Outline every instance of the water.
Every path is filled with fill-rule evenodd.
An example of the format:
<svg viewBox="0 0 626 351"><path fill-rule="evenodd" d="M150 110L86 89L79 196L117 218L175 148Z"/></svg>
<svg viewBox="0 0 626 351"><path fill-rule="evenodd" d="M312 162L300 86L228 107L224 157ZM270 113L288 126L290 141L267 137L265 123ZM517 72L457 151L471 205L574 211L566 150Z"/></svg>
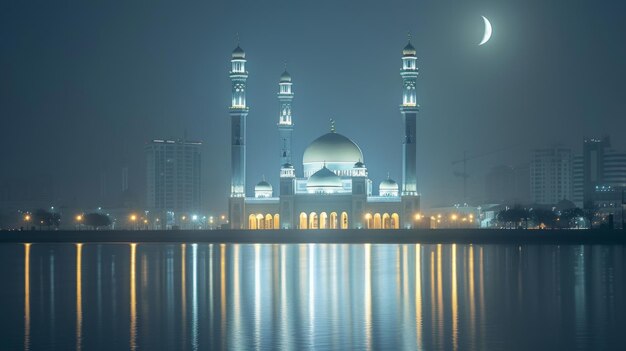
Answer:
<svg viewBox="0 0 626 351"><path fill-rule="evenodd" d="M0 244L0 304L2 316L0 330L1 348L9 350L133 350L278 349L503 350L597 350L622 348L626 340L623 330L626 320L625 256L623 246L417 245L331 245L142 244Z"/></svg>

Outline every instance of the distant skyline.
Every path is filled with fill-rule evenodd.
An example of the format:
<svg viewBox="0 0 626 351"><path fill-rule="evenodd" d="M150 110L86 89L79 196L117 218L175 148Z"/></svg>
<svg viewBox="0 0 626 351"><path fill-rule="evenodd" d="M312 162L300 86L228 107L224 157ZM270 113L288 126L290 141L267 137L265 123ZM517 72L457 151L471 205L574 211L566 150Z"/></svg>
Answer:
<svg viewBox="0 0 626 351"><path fill-rule="evenodd" d="M610 135L614 148L625 148L626 48L618 43L626 29L619 2L598 4L533 1L471 1L465 2L379 1L298 3L286 1L256 2L252 1L214 2L182 6L159 2L146 6L125 2L64 4L41 2L3 4L0 13L0 111L2 122L0 147L3 163L0 179L25 178L37 173L49 175L58 186L61 200L71 204L95 205L99 201L101 178L105 176L108 192L121 192L122 166L129 165L129 188L141 202L145 197L144 143L156 138L188 138L203 141L203 194L207 211L225 209L229 190L229 60L237 32L248 59L248 148L248 193L263 175L277 187L279 150L277 85L285 60L293 79L294 163L300 175L302 153L307 144L329 129L329 118L336 120L336 130L356 141L363 149L372 179L377 183L389 173L393 179L400 180L401 100L400 56L409 31L417 51L419 69L418 180L424 206L436 206L462 200L462 181L452 173L461 169L451 161L500 149L504 151L468 162L468 197L484 189L484 175L496 164L516 165L529 161L531 149L560 143L580 152L583 137ZM483 33L482 14L493 24L493 36L487 44L478 46Z"/></svg>

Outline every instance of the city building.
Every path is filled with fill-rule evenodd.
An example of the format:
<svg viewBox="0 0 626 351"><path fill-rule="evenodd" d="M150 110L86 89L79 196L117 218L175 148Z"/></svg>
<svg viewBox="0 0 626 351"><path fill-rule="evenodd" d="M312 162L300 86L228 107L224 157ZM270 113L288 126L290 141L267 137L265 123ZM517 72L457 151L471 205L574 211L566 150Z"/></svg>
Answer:
<svg viewBox="0 0 626 351"><path fill-rule="evenodd" d="M161 218L166 219L165 225L176 225L180 214L189 214L200 210L201 202L201 142L181 140L154 139L145 146L146 160L147 191L146 206L147 210L162 213Z"/></svg>
<svg viewBox="0 0 626 351"><path fill-rule="evenodd" d="M378 195L373 195L373 181L369 179L363 152L356 142L337 132L332 119L329 132L312 141L306 148L302 156L302 169L296 169L291 148L294 125L292 119L293 83L291 75L285 70L280 77L278 94L279 106L278 126L280 141L279 161L280 183L276 192L270 183L263 180L256 185L254 196L246 196L246 121L249 111L246 101L246 82L248 77L245 52L238 46L232 53L230 77L232 82L232 98L230 110L231 126L231 189L229 201L229 216L231 229L276 229L281 228L320 229L373 228L410 228L416 225L420 197L417 191L416 128L418 109L416 87L418 72L416 51L409 41L402 51L402 67L400 72L403 83L402 101L400 108L404 133L401 151L403 156L401 185L389 177L380 182Z"/></svg>
<svg viewBox="0 0 626 351"><path fill-rule="evenodd" d="M583 208L583 204L584 198L583 194L584 192L584 170L583 172L584 160L583 155L577 154L572 156L572 202L579 208Z"/></svg>
<svg viewBox="0 0 626 351"><path fill-rule="evenodd" d="M619 151L611 148L610 138L608 136L603 138L589 138L584 140L583 145L583 153L582 157L583 161L582 169L583 177L583 196L585 208L593 208L594 197L597 193L599 189L603 189L626 187L626 152Z"/></svg>
<svg viewBox="0 0 626 351"><path fill-rule="evenodd" d="M587 209L593 209L593 199L596 191L596 187L601 187L604 182L603 176L604 162L604 155L605 151L610 145L610 139L607 137L601 139L597 138L592 138L584 139L583 146L583 207Z"/></svg>
<svg viewBox="0 0 626 351"><path fill-rule="evenodd" d="M570 200L572 197L572 152L570 148L556 147L536 149L533 152L530 167L531 201L536 204L542 204L546 205L555 204L564 199Z"/></svg>

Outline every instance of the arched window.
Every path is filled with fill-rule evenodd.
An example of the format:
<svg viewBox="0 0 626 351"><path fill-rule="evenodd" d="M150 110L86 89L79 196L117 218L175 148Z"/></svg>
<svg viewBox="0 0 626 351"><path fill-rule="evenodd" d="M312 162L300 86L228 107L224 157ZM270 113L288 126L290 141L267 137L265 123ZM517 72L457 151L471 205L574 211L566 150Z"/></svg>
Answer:
<svg viewBox="0 0 626 351"><path fill-rule="evenodd" d="M348 229L348 214L346 212L342 212L341 217L341 229Z"/></svg>
<svg viewBox="0 0 626 351"><path fill-rule="evenodd" d="M332 229L338 229L338 222L337 213L335 212L331 212L330 216L330 220L329 227Z"/></svg>
<svg viewBox="0 0 626 351"><path fill-rule="evenodd" d="M273 219L271 214L267 214L265 217L265 221L264 228L267 229L274 229L273 224Z"/></svg>
<svg viewBox="0 0 626 351"><path fill-rule="evenodd" d="M391 216L391 228L395 229L399 229L399 217L397 213L393 213Z"/></svg>
<svg viewBox="0 0 626 351"><path fill-rule="evenodd" d="M303 212L300 214L299 229L306 229L308 228L307 224L308 224L307 218L307 214Z"/></svg>
<svg viewBox="0 0 626 351"><path fill-rule="evenodd" d="M391 227L391 223L390 216L388 213L384 213L382 217L382 228L385 229L390 229Z"/></svg>
<svg viewBox="0 0 626 351"><path fill-rule="evenodd" d="M317 229L319 228L318 217L316 213L317 212L311 212L309 215L309 229Z"/></svg>
<svg viewBox="0 0 626 351"><path fill-rule="evenodd" d="M280 224L279 215L278 213L274 215L274 219L273 228L276 229L280 229Z"/></svg>
<svg viewBox="0 0 626 351"><path fill-rule="evenodd" d="M376 229L380 229L381 227L381 217L380 213L375 213L374 216L374 221L373 228Z"/></svg>
<svg viewBox="0 0 626 351"><path fill-rule="evenodd" d="M322 212L319 217L319 229L327 229L328 227L328 217L326 212Z"/></svg>
<svg viewBox="0 0 626 351"><path fill-rule="evenodd" d="M256 225L257 229L265 229L263 218L264 220L264 218L262 214L257 214L256 217Z"/></svg>
<svg viewBox="0 0 626 351"><path fill-rule="evenodd" d="M254 214L250 214L249 216L249 220L248 229L257 229L257 225L256 216Z"/></svg>

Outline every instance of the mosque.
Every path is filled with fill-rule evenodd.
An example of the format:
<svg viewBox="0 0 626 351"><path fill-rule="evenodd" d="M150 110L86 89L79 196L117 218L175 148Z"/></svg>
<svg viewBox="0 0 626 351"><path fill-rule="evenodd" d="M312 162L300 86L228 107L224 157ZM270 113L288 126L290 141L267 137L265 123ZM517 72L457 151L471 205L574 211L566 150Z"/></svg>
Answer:
<svg viewBox="0 0 626 351"><path fill-rule="evenodd" d="M238 46L232 53L230 77L232 82L231 123L231 191L229 201L229 216L231 229L342 229L355 228L396 229L414 227L420 203L420 196L417 191L416 160L416 126L418 109L416 87L418 73L416 51L409 41L402 51L402 67L400 73L403 83L402 102L400 109L404 132L402 144L402 181L401 186L389 177L378 184L378 195L373 195L373 182L368 177L368 172L362 150L353 140L337 132L332 121L330 132L318 137L307 146L302 157L302 167L299 171L292 162L292 135L294 128L292 120L293 81L287 70L280 76L278 97L280 109L277 126L281 140L280 161L280 179L277 191L265 179L255 185L253 198L246 196L246 118L249 112L246 102L246 81L248 76L245 52Z"/></svg>

